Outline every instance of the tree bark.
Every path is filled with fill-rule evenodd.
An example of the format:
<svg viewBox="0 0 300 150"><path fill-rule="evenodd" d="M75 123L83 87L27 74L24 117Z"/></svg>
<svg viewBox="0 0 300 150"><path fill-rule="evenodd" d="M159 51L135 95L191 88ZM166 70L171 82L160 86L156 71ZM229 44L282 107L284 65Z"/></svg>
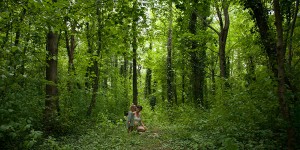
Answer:
<svg viewBox="0 0 300 150"><path fill-rule="evenodd" d="M58 52L58 34L53 32L54 31L50 31L47 35L47 44L46 48L47 52L46 59L47 64L46 69L46 81L48 81L46 85L46 97L45 101L44 120L44 125L46 133L52 133L54 129L55 123L56 125L55 119L57 116L59 112L59 101L57 83L57 72Z"/></svg>
<svg viewBox="0 0 300 150"><path fill-rule="evenodd" d="M291 26L290 30L290 34L288 38L288 68L290 69L292 65L293 53L293 49L292 45L293 41L293 37L295 26L298 13L299 9L299 0L296 0L295 9L295 10Z"/></svg>
<svg viewBox="0 0 300 150"><path fill-rule="evenodd" d="M288 141L287 145L289 150L291 150L295 148L295 135L290 115L289 107L286 100L285 95L285 54L284 43L283 34L282 19L283 21L282 15L280 11L280 4L278 0L274 0L274 4L273 4L275 16L275 23L277 35L277 42L276 46L277 50L278 73L278 94L279 102L281 110L283 117L288 124L287 131L288 137Z"/></svg>
<svg viewBox="0 0 300 150"><path fill-rule="evenodd" d="M124 58L123 69L122 74L124 78L124 88L125 92L124 90L124 95L127 100L128 97L128 92L129 94L128 90L129 92L128 87L128 60L126 54L124 54Z"/></svg>
<svg viewBox="0 0 300 150"><path fill-rule="evenodd" d="M253 61L254 60L253 56L249 56L247 66L247 73L245 79L246 77L246 87L247 87L253 83L253 81L254 81L256 80L255 75L255 65Z"/></svg>
<svg viewBox="0 0 300 150"><path fill-rule="evenodd" d="M228 35L229 26L230 22L228 10L229 6L230 5L225 2L222 2L222 7L225 21L223 23L222 14L218 7L216 7L217 11L217 13L219 20L220 31L219 36L219 54L220 72L220 76L225 79L229 78L228 77L227 67L229 67L226 64L226 51L225 53L226 47L226 43Z"/></svg>
<svg viewBox="0 0 300 150"><path fill-rule="evenodd" d="M182 73L182 87L181 96L181 100L184 105L185 102L185 75L186 74Z"/></svg>
<svg viewBox="0 0 300 150"><path fill-rule="evenodd" d="M205 64L204 66L205 58L205 44L202 40L201 43L200 41L201 45L199 48L198 42L194 40L192 40L191 50L190 54L191 58L190 60L192 67L192 73L191 82L192 86L193 100L196 107L204 106L203 100L204 96L203 97L204 82L205 72L204 74ZM197 13L196 15L197 9L193 8L190 18L189 27L189 32L194 35L197 35L197 30L196 26L197 22ZM198 4L198 0L195 0L194 3L195 5ZM203 30L204 27L199 27ZM205 21L205 16L204 19Z"/></svg>
<svg viewBox="0 0 300 150"><path fill-rule="evenodd" d="M174 100L173 82L174 82L173 76L172 59L172 33L173 17L172 0L170 0L169 3L169 16L170 14L169 19L168 35L167 46L167 78L167 98L168 102L172 107Z"/></svg>
<svg viewBox="0 0 300 150"><path fill-rule="evenodd" d="M268 23L268 16L267 11L260 0L246 0L245 5L246 8L251 8L252 12L253 12L253 16L255 19L257 27L258 27L261 38L261 40L268 57L269 67L272 71L275 78L277 75L277 59L276 61L277 55L276 57L277 52L275 40L273 36L271 35L271 31L269 26Z"/></svg>
<svg viewBox="0 0 300 150"><path fill-rule="evenodd" d="M86 24L86 29L87 45L87 49L88 47L87 53L91 55L92 55L92 47L93 43L91 42L92 40L90 30L90 26L88 22ZM90 86L89 81L89 76L91 73L91 68L89 65L86 70L86 74L85 75L86 79L85 86L86 90L89 90Z"/></svg>
<svg viewBox="0 0 300 150"><path fill-rule="evenodd" d="M294 149L294 141L295 137L292 122L290 115L288 103L284 94L286 89L285 85L287 85L287 88L294 93L298 92L297 91L296 87L291 83L289 78L285 74L284 57L285 59L285 49L283 37L282 16L280 9L279 0L274 0L274 1L275 23L277 35L277 40L272 36L272 32L269 27L268 22L268 18L267 9L263 5L261 1L257 0L253 1L254 0L245 0L245 7L251 9L253 13L253 17L255 18L256 24L259 30L260 36L269 60L269 65L273 73L274 77L278 83L278 97L281 113L286 122L288 126L287 129L288 141L287 145L289 149ZM297 99L296 93L294 99L298 100Z"/></svg>
<svg viewBox="0 0 300 150"><path fill-rule="evenodd" d="M68 28L67 30L68 26L67 25L68 19L67 17L65 20L66 27L65 32L66 47L69 61L68 59L68 72L69 78L73 76L71 75L75 73L75 69L73 61L74 61L75 44L75 35L74 37L75 29L75 23L72 24L70 20L69 22L71 25L71 27L72 33L70 37L72 38L70 39L69 40ZM71 79L69 79L68 84L68 89L70 93L72 90Z"/></svg>
<svg viewBox="0 0 300 150"><path fill-rule="evenodd" d="M145 93L145 98L148 98L149 94L150 96L152 92L151 89L151 84L152 74L152 70L148 68L147 67L146 74L146 78Z"/></svg>
<svg viewBox="0 0 300 150"><path fill-rule="evenodd" d="M97 34L98 38L96 55L93 56L93 63L92 72L93 70L92 77L92 82L93 80L92 87L92 98L87 112L87 116L91 116L92 112L96 105L96 99L99 87L99 62L98 62L100 58L100 54L102 47L102 25L101 18L102 13L101 12L101 7L103 7L98 5L100 5L98 1L97 6L97 11L96 9L97 17L98 27Z"/></svg>
<svg viewBox="0 0 300 150"><path fill-rule="evenodd" d="M137 81L137 51L138 47L137 42L137 27L138 15L135 13L133 13L133 21L132 25L133 39L132 43L133 55L133 84L132 82L133 90L133 102L136 106L138 103L138 99L137 101L138 96ZM133 11L135 12L137 9L138 5L136 0L135 0L133 6Z"/></svg>

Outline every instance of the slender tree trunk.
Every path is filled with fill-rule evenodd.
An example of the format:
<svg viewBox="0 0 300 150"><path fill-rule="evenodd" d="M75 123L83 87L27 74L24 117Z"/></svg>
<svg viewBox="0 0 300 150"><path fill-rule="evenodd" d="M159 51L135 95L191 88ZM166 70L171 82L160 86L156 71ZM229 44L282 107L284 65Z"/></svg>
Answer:
<svg viewBox="0 0 300 150"><path fill-rule="evenodd" d="M216 93L216 85L215 76L215 72L214 67L212 70L211 68L211 72L212 84L212 95L215 95Z"/></svg>
<svg viewBox="0 0 300 150"><path fill-rule="evenodd" d="M173 105L174 99L174 94L173 83L174 81L173 76L172 59L172 31L173 17L172 0L170 0L169 3L169 9L170 13L169 20L168 34L167 47L167 99L169 104L172 105Z"/></svg>
<svg viewBox="0 0 300 150"><path fill-rule="evenodd" d="M16 24L16 30L15 37L14 46L19 47L20 40L21 34L21 28L22 30L21 26L25 17L26 13L26 9L24 7L20 15L20 17ZM19 64L16 64L16 61L10 61L10 62L9 66L13 66L11 67L15 70L13 71L17 71L17 65ZM18 56L15 55L19 53L19 50L15 50L17 51L13 51L12 54L12 59L14 59Z"/></svg>
<svg viewBox="0 0 300 150"><path fill-rule="evenodd" d="M254 60L253 56L249 56L247 65L247 69L246 82L247 82L246 86L247 86L251 85L254 80L255 82L256 77L255 79L255 65L253 61Z"/></svg>
<svg viewBox="0 0 300 150"><path fill-rule="evenodd" d="M177 91L176 82L176 78L175 79L174 77L176 77L175 73L174 74L175 70L172 75L173 77L173 92L174 100L175 104L178 105L178 100Z"/></svg>
<svg viewBox="0 0 300 150"><path fill-rule="evenodd" d="M70 50L68 54L69 58L68 65L69 65L68 70L69 73L75 73L74 60L75 44L75 34L74 36L75 32L75 23L73 23L72 28L71 43Z"/></svg>
<svg viewBox="0 0 300 150"><path fill-rule="evenodd" d="M72 30L71 39L69 39L68 29L65 30L66 50L67 48L68 57L69 61L68 59L68 76L69 74L68 89L70 93L72 90L71 80L72 76L75 72L75 69L73 61L74 60L75 44L75 39L74 35L75 31L75 23L72 24L70 21L72 28ZM65 19L66 29L67 27L68 18Z"/></svg>
<svg viewBox="0 0 300 150"><path fill-rule="evenodd" d="M92 71L93 69L93 74L92 81L93 79L92 88L92 98L87 112L87 116L91 116L92 112L96 105L96 99L99 87L99 62L98 62L100 58L100 54L102 47L102 25L101 18L102 13L101 12L101 7L103 7L98 5L100 5L99 3L101 2L97 2L97 17L98 27L97 34L98 38L96 55L93 58L93 64Z"/></svg>
<svg viewBox="0 0 300 150"><path fill-rule="evenodd" d="M57 83L57 65L58 59L57 61L58 55L58 34L53 32L54 31L50 31L47 35L47 47L46 45L47 54L46 63L47 61L46 72L46 80L48 81L46 85L46 97L45 102L44 119L44 123L45 131L48 133L52 133L54 129L54 127L56 123L55 118L57 117L59 109L58 103L59 101Z"/></svg>
<svg viewBox="0 0 300 150"><path fill-rule="evenodd" d="M88 48L87 53L91 55L92 55L92 47L93 43L91 42L92 40L91 36L89 23L86 23L86 27L87 29L86 33L88 34L86 34L87 40L87 44ZM90 87L89 80L89 76L91 73L91 67L89 66L88 65L85 76L86 77L85 88L88 90ZM69 45L68 43L67 45Z"/></svg>
<svg viewBox="0 0 300 150"><path fill-rule="evenodd" d="M137 42L137 27L138 15L135 13L133 13L133 23L132 27L133 37L132 45L133 53L133 81L132 85L133 89L133 102L136 106L138 103L138 99L137 101L138 96L137 81L137 51L138 47ZM133 11L136 11L138 6L137 1L138 0L135 0L133 5Z"/></svg>
<svg viewBox="0 0 300 150"><path fill-rule="evenodd" d="M124 78L124 86L123 84L124 88L124 95L126 100L128 97L128 60L126 54L124 54L124 60L122 68L123 68L122 71L121 75L122 74Z"/></svg>
<svg viewBox="0 0 300 150"><path fill-rule="evenodd" d="M21 25L24 19L26 13L26 9L24 8L21 14L19 21L17 25L17 29L15 37L15 46L18 46L19 44L21 33L21 29L20 25Z"/></svg>
<svg viewBox="0 0 300 150"><path fill-rule="evenodd" d="M145 93L145 98L148 98L149 95L151 95L151 91L152 93L151 88L151 84L152 74L152 70L148 68L147 67L146 74L146 78Z"/></svg>
<svg viewBox="0 0 300 150"><path fill-rule="evenodd" d="M285 97L285 64L284 66L285 60L285 54L284 43L283 34L282 19L283 21L282 15L280 9L280 5L279 0L274 0L274 5L273 3L275 15L275 23L277 35L277 52L278 72L278 92L279 102L281 110L283 117L288 124L287 130L288 136L288 141L287 145L289 150L291 150L295 148L295 136L294 129L293 127L288 104Z"/></svg>
<svg viewBox="0 0 300 150"><path fill-rule="evenodd" d="M185 101L185 65L182 65L182 72L181 76L182 80L181 87L182 88L181 95L181 100L184 105ZM183 63L181 64L184 64L184 60L182 60Z"/></svg>
<svg viewBox="0 0 300 150"><path fill-rule="evenodd" d="M288 36L288 68L290 69L292 64L293 54L292 44L293 42L293 37L295 26L298 13L299 9L299 0L296 0L295 9L295 10L291 26L289 38Z"/></svg>

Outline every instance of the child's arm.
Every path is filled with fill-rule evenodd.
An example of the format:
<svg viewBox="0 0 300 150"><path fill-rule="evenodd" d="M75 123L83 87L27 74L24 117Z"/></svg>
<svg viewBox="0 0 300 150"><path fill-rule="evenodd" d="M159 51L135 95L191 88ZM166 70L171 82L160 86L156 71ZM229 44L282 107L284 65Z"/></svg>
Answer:
<svg viewBox="0 0 300 150"><path fill-rule="evenodd" d="M130 121L132 118L132 112L130 112L132 111L128 112L127 120L130 125Z"/></svg>

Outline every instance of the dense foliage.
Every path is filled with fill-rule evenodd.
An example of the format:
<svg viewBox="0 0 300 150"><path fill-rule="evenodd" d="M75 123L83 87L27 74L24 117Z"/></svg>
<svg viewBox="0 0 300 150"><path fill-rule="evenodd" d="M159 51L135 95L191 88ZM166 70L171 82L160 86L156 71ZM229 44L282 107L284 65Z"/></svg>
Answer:
<svg viewBox="0 0 300 150"><path fill-rule="evenodd" d="M298 10L299 0L284 1L240 0L107 0L1 0L0 5L0 149L300 149L296 142L300 140L300 115L299 86L300 80L299 15ZM132 103L143 105L142 117L148 128L148 132L127 134L124 115Z"/></svg>

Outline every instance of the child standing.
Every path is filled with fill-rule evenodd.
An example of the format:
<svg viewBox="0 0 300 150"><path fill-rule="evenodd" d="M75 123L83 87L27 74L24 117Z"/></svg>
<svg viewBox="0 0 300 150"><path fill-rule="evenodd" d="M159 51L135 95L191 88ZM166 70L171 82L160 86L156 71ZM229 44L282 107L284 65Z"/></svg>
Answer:
<svg viewBox="0 0 300 150"><path fill-rule="evenodd" d="M130 111L128 112L126 125L128 130L128 134L129 133L133 131L134 123L134 117L136 109L136 107L134 104L130 107Z"/></svg>

